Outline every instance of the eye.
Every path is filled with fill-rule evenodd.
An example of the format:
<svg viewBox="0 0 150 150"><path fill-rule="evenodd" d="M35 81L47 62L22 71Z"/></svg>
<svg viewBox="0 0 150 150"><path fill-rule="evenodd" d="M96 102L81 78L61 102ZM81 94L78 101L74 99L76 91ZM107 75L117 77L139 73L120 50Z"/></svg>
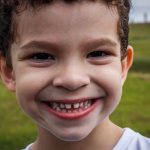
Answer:
<svg viewBox="0 0 150 150"><path fill-rule="evenodd" d="M41 61L45 61L54 60L55 59L54 56L48 53L38 52L40 53L31 54L29 57L29 59L31 59L35 61L39 61L37 62Z"/></svg>
<svg viewBox="0 0 150 150"><path fill-rule="evenodd" d="M104 57L108 55L108 53L103 51L92 51L94 52L90 52L87 56L87 58L91 57L95 58L100 57Z"/></svg>

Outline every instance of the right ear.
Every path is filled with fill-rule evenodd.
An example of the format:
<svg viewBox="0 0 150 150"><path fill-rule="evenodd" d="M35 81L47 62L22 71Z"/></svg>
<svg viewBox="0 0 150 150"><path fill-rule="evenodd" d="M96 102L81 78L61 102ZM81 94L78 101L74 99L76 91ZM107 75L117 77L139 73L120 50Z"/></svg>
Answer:
<svg viewBox="0 0 150 150"><path fill-rule="evenodd" d="M16 90L16 84L14 75L13 70L13 69L9 67L6 63L6 59L2 56L0 54L0 77L5 86L11 91L15 92Z"/></svg>

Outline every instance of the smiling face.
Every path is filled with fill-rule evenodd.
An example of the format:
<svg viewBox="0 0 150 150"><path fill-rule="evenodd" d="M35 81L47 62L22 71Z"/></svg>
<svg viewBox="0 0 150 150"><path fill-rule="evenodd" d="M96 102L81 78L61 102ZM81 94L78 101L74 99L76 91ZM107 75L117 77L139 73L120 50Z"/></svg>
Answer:
<svg viewBox="0 0 150 150"><path fill-rule="evenodd" d="M13 68L12 73L14 83L11 82L11 89L15 90L21 107L39 126L51 133L61 140L70 141L78 141L86 137L91 133L96 126L103 124L103 120L109 116L116 107L121 97L122 89L122 84L124 80L123 73L123 64L121 61L120 48L120 44L117 33L118 14L115 8L109 8L101 2L88 2L69 4L65 4L61 2L57 2L52 5L42 8L35 12L31 12L31 10L24 11L19 17L18 31L19 35L17 40L17 44L13 44L11 49L12 63Z"/></svg>

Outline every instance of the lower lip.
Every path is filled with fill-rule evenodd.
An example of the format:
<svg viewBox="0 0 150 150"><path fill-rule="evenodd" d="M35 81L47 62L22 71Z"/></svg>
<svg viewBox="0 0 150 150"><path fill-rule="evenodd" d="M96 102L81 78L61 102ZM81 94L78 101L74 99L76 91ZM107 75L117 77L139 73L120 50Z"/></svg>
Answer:
<svg viewBox="0 0 150 150"><path fill-rule="evenodd" d="M85 110L78 112L73 113L69 113L59 112L52 109L47 105L45 104L43 104L44 108L50 113L61 119L70 120L78 119L82 118L86 116L92 112L93 112L93 110L99 105L99 101L101 100L96 100L90 107Z"/></svg>

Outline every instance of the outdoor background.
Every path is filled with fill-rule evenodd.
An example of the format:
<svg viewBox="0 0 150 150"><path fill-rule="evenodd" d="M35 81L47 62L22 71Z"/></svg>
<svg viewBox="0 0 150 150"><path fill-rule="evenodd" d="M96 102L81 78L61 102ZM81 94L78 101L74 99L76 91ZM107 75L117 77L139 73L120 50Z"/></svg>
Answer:
<svg viewBox="0 0 150 150"><path fill-rule="evenodd" d="M123 89L123 96L120 104L116 111L112 114L111 118L115 123L122 127L129 127L137 131L146 136L150 137L150 78L150 24L148 20L148 13L146 19L144 13L142 13L143 15L142 19L137 21L132 19L131 23L132 22L136 22L136 24L130 24L130 37L129 42L134 48L134 63L132 68L129 73L128 77ZM24 147L35 140L37 134L35 126L30 120L19 108L14 94L9 92L5 89L0 82L0 150L18 150Z"/></svg>

